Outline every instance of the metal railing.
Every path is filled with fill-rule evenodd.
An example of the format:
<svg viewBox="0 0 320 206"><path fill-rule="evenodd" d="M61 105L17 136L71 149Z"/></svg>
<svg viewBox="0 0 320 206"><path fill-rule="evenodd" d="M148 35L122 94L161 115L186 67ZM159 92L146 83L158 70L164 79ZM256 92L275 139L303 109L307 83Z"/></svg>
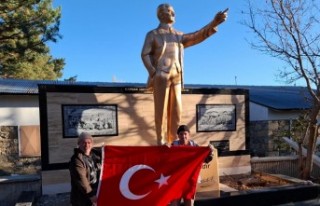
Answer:
<svg viewBox="0 0 320 206"><path fill-rule="evenodd" d="M298 156L296 155L294 156L282 156L276 157L278 156L268 157L252 157L251 160L251 165L252 171L257 172L263 172L273 174L281 174L293 177L299 178L298 161ZM313 169L311 175L315 178L320 178L320 169L317 165L313 165Z"/></svg>

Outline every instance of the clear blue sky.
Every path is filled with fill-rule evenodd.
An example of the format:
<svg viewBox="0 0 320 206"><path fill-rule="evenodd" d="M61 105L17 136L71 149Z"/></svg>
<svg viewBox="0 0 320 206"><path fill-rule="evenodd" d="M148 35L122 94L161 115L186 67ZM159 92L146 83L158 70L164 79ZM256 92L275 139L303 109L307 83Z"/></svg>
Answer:
<svg viewBox="0 0 320 206"><path fill-rule="evenodd" d="M157 27L159 22L156 16L156 7L162 3L169 3L174 7L176 14L175 28L186 33L192 32L199 29L210 21L219 10L229 9L227 21L220 26L218 32L202 43L185 49L185 84L249 85L285 85L284 81L280 81L276 76L283 67L283 63L276 59L260 53L252 49L245 39L252 39L253 35L248 28L239 23L246 17L241 12L246 6L246 0L201 0L197 1L169 0L165 1L153 0L101 0L89 1L79 0L75 1L67 0L53 0L54 7L62 6L62 14L60 32L63 38L55 44L49 43L53 57L66 58L66 64L62 79L77 75L77 81L120 82L145 83L147 78L147 72L142 63L140 55L145 36L148 31Z"/></svg>

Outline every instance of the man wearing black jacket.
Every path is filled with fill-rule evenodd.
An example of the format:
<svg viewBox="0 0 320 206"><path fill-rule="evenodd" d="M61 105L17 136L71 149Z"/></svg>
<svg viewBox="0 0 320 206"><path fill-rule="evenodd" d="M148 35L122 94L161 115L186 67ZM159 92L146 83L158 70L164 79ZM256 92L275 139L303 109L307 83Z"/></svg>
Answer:
<svg viewBox="0 0 320 206"><path fill-rule="evenodd" d="M96 204L97 200L96 194L98 186L100 169L101 165L101 151L93 150L93 139L91 135L84 132L79 135L78 140L78 148L75 148L74 153L71 159L69 167L71 179L71 192L70 201L73 206L91 206Z"/></svg>

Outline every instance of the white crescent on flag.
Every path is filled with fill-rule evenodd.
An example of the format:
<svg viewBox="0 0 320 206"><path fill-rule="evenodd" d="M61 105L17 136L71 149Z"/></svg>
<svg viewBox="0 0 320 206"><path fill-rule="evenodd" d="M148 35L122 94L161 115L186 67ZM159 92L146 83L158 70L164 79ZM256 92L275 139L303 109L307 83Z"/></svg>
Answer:
<svg viewBox="0 0 320 206"><path fill-rule="evenodd" d="M126 171L121 178L119 186L121 194L128 199L134 200L138 200L143 198L149 194L150 192L147 193L142 195L137 195L131 192L129 188L129 182L132 176L138 171L143 169L147 169L152 171L155 172L154 169L147 165L145 165L139 164L141 165L137 165L133 166Z"/></svg>

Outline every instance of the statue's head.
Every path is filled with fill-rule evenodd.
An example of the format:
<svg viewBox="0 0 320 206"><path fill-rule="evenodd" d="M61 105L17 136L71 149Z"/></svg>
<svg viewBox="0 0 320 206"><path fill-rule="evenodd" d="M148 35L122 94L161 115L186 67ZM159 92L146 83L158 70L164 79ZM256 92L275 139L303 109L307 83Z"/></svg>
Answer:
<svg viewBox="0 0 320 206"><path fill-rule="evenodd" d="M171 24L174 23L175 19L175 14L174 10L172 6L168 4L160 4L157 9L157 16L160 22L163 23Z"/></svg>

